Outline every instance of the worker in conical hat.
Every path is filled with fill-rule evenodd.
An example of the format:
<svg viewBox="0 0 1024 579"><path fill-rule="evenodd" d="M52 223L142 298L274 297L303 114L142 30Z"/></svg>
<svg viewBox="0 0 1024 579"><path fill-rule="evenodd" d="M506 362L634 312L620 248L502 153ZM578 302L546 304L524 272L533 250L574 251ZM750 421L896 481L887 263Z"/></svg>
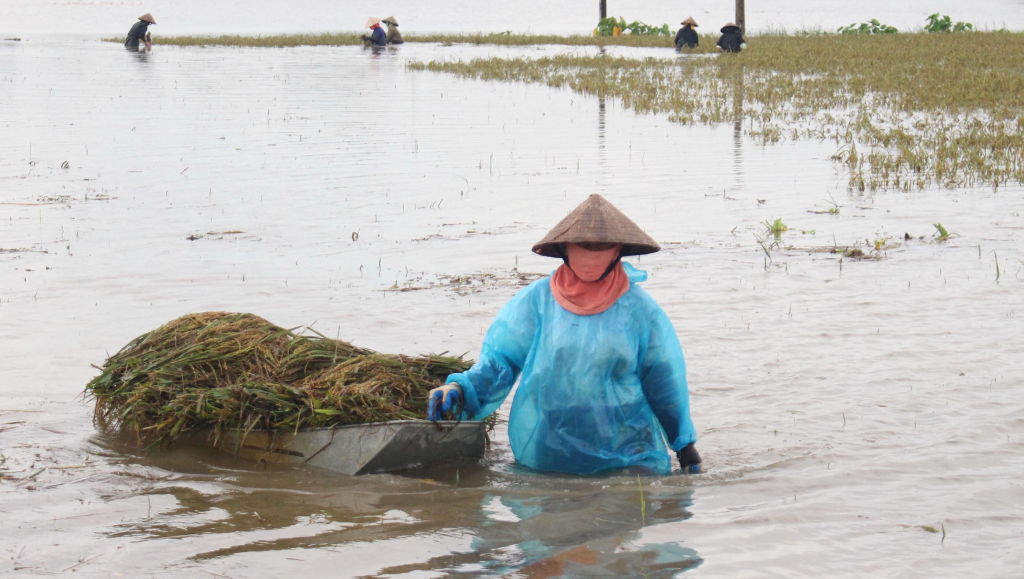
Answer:
<svg viewBox="0 0 1024 579"><path fill-rule="evenodd" d="M692 17L688 17L681 22L682 27L677 32L675 39L675 46L677 50L685 48L696 48L699 42L699 38L695 30L698 25Z"/></svg>
<svg viewBox="0 0 1024 579"><path fill-rule="evenodd" d="M388 44L403 44L404 40L399 30L399 24L394 16L389 16L381 20L382 23L386 25L387 29L386 36Z"/></svg>
<svg viewBox="0 0 1024 579"><path fill-rule="evenodd" d="M738 53L746 46L746 42L743 37L741 29L734 22L729 22L721 28L720 32L722 33L716 44L720 50L727 52Z"/></svg>
<svg viewBox="0 0 1024 579"><path fill-rule="evenodd" d="M371 35L363 35L362 38L364 45L371 45L377 47L386 46L387 42L386 34L380 25L381 21L380 18L374 17L370 17L367 21L366 25L371 31Z"/></svg>
<svg viewBox="0 0 1024 579"><path fill-rule="evenodd" d="M144 43L146 51L151 50L152 44L151 37L148 31L148 26L156 24L155 18L148 12L139 17L129 31L124 44L127 50L139 51L140 43Z"/></svg>
<svg viewBox="0 0 1024 579"><path fill-rule="evenodd" d="M695 448L696 434L691 418L684 355L674 329L666 314L639 285L647 274L622 261L622 257L649 254L660 250L658 243L601 195L591 195L532 247L534 253L563 260L552 274L523 288L503 307L487 332L479 359L467 372L449 375L445 385L430 391L428 417L480 420L497 410L518 380L508 422L509 439L516 461L535 470L585 475L627 469L665 475L673 470L667 448L674 450L683 472L699 472L701 459Z"/></svg>

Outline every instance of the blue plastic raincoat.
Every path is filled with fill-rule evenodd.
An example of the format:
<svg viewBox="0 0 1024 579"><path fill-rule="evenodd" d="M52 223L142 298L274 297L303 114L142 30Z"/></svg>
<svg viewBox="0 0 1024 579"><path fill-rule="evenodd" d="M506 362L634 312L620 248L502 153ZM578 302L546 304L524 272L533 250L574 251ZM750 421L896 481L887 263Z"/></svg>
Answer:
<svg viewBox="0 0 1024 579"><path fill-rule="evenodd" d="M510 412L508 430L511 447L518 462L535 470L585 474L640 465L662 475L673 470L665 443L676 451L697 438L691 419L684 356L673 327L665 313L636 282L645 281L647 274L624 263L631 287L606 311L588 316L573 314L558 304L550 289L549 278L540 279L518 292L502 309L486 334L479 360L467 372L449 375L447 382L459 383L465 398L462 419L479 421L497 410L519 377L520 381Z"/></svg>

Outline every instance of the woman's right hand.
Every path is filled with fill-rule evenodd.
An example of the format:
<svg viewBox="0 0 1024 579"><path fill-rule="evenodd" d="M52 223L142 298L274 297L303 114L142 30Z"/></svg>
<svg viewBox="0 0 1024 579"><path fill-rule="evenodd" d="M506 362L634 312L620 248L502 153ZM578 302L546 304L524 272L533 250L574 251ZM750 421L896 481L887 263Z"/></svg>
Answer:
<svg viewBox="0 0 1024 579"><path fill-rule="evenodd" d="M442 386L430 390L428 397L428 402L427 419L433 421L442 420L444 415L459 406L459 401L462 394L461 387L455 383L449 383Z"/></svg>

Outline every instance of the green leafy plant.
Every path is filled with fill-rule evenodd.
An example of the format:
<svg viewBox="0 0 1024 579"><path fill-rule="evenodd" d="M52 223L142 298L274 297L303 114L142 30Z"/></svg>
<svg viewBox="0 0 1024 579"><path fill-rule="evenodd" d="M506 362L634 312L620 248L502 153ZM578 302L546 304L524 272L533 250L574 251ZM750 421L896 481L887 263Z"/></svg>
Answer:
<svg viewBox="0 0 1024 579"><path fill-rule="evenodd" d="M594 32L596 36L613 36L617 27L621 34L625 34L645 36L670 36L671 32L667 23L660 26L649 25L640 21L635 21L627 23L622 17L608 17L600 20Z"/></svg>
<svg viewBox="0 0 1024 579"><path fill-rule="evenodd" d="M839 33L848 35L859 34L871 35L888 34L895 34L899 31L896 27L880 23L876 18L869 21L860 23L855 23L836 29Z"/></svg>
<svg viewBox="0 0 1024 579"><path fill-rule="evenodd" d="M924 28L927 32L963 32L973 30L973 24L959 21L954 23L948 15L942 15L938 13L933 13L927 17L928 22Z"/></svg>
<svg viewBox="0 0 1024 579"><path fill-rule="evenodd" d="M950 232L940 223L933 224L936 230L934 237L939 241L946 241L958 234Z"/></svg>
<svg viewBox="0 0 1024 579"><path fill-rule="evenodd" d="M783 232L788 231L789 228L779 217L773 221L764 221L764 224L768 232L772 234L777 240Z"/></svg>

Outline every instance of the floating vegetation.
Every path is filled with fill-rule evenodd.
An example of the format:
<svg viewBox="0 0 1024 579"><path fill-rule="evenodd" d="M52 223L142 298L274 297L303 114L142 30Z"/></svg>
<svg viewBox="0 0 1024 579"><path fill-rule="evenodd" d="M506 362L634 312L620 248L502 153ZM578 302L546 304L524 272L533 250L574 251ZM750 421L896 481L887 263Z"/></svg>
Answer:
<svg viewBox="0 0 1024 579"><path fill-rule="evenodd" d="M752 137L766 144L787 138L835 141L838 150L833 158L847 167L851 190L913 190L935 186L954 187L1024 183L1024 34L1001 32L963 32L954 51L949 50L948 36L932 34L765 36L750 40L752 47L734 58L628 58L603 55L586 56L568 55L534 58L499 58L411 63L409 69L438 71L487 80L538 83L603 97L614 97L635 111L667 114L670 120L686 124L738 123ZM594 38L645 38L623 36Z"/></svg>
<svg viewBox="0 0 1024 579"><path fill-rule="evenodd" d="M12 205L27 206L50 205L69 205L73 202L108 201L116 199L116 197L101 193L91 195L87 193L80 198L72 195L64 194L47 195L37 196L34 201L28 202L0 202L0 205Z"/></svg>
<svg viewBox="0 0 1024 579"><path fill-rule="evenodd" d="M418 277L400 286L397 281L386 291L397 292L404 292L417 291L441 288L463 296L477 293L498 288L516 288L525 286L547 275L539 273L520 272L516 267L508 271L498 272L482 272L470 274L458 275L441 274L431 281Z"/></svg>
<svg viewBox="0 0 1024 579"><path fill-rule="evenodd" d="M247 313L208 312L185 315L134 339L104 363L100 374L86 385L86 395L95 400L94 420L103 430L135 436L139 441L152 443L167 442L187 432L210 427L218 440L225 429L284 429L291 430L425 417L427 391L441 383L450 373L464 371L472 364L460 357L434 355L414 357L379 353L318 334L304 336Z"/></svg>
<svg viewBox="0 0 1024 579"><path fill-rule="evenodd" d="M0 254L9 253L49 253L46 249L29 248L4 248L0 247Z"/></svg>
<svg viewBox="0 0 1024 579"><path fill-rule="evenodd" d="M226 231L210 231L204 234L198 233L194 233L185 237L186 240L193 241L201 239L222 239L226 236L243 235L245 232L241 230L228 230Z"/></svg>

